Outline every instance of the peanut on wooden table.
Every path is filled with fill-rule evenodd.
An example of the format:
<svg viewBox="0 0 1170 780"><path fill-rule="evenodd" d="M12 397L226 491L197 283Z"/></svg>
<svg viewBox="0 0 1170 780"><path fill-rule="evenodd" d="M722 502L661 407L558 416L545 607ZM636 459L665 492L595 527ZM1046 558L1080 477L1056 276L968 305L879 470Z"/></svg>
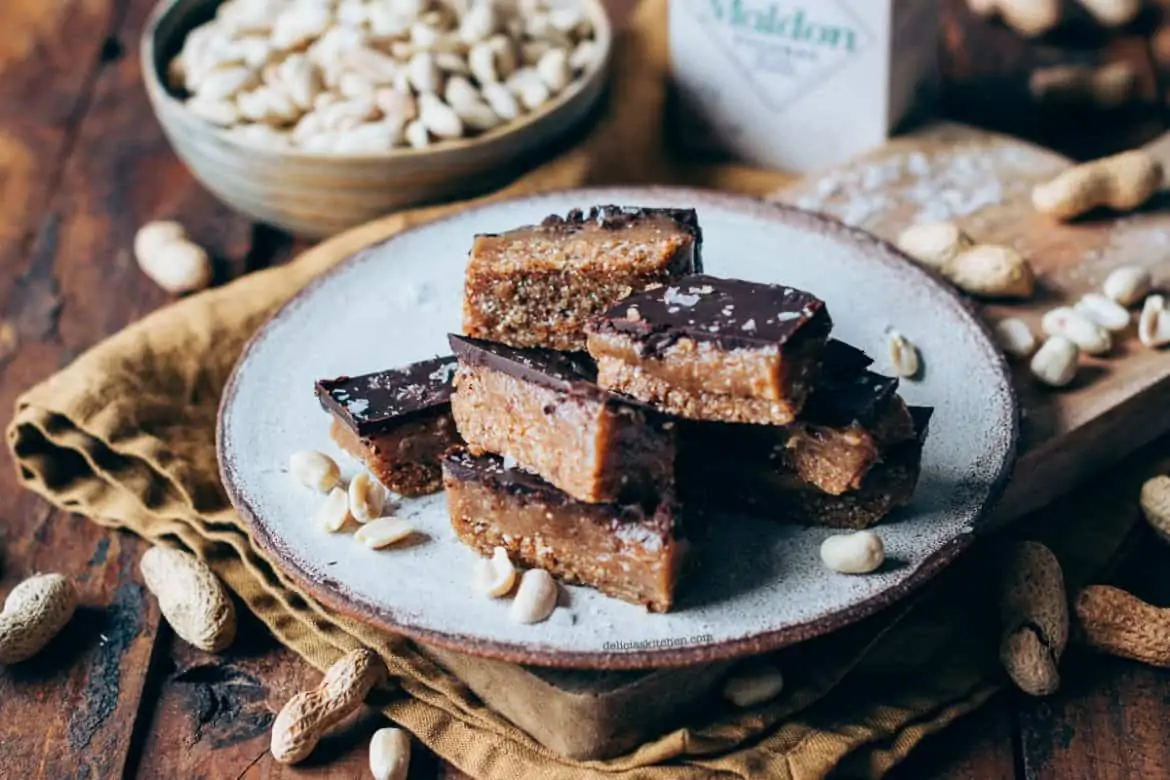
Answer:
<svg viewBox="0 0 1170 780"><path fill-rule="evenodd" d="M207 565L190 553L166 547L154 546L141 557L140 569L147 587L157 598L161 612L177 635L185 641L206 652L219 652L229 647L235 639L237 626L235 606L225 587Z"/></svg>
<svg viewBox="0 0 1170 780"><path fill-rule="evenodd" d="M13 664L27 660L42 650L48 643L71 619L77 607L78 595L72 581L59 574L52 573L34 575L14 587L5 600L0 616L0 664Z"/></svg>
<svg viewBox="0 0 1170 780"><path fill-rule="evenodd" d="M1044 545L1033 542L1021 542L1012 547L1003 560L999 587L1000 591L1001 628L1000 659L1006 671L1018 688L1031 695L1042 696L1055 692L1059 684L1058 665L1068 640L1069 622L1067 599L1061 567L1054 554Z"/></svg>
<svg viewBox="0 0 1170 780"><path fill-rule="evenodd" d="M273 722L270 752L277 761L287 764L299 763L309 756L324 733L362 705L365 698L374 687L386 679L387 671L382 661L370 650L358 649L345 654L327 670L317 688L297 694L285 704Z"/></svg>

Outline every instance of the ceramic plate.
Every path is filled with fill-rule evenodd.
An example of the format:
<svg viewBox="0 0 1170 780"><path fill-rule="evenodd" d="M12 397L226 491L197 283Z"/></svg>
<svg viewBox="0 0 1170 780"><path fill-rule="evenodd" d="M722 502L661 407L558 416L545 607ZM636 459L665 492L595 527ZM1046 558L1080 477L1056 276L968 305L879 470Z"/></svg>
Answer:
<svg viewBox="0 0 1170 780"><path fill-rule="evenodd" d="M218 450L224 483L259 543L308 591L336 610L421 641L469 653L546 666L634 668L688 664L770 650L836 629L896 601L943 568L969 543L990 503L998 495L1015 453L1016 407L1005 364L982 326L952 292L877 239L826 218L744 198L693 190L657 188L579 190L490 204L414 229L358 253L302 292L263 327L245 350L222 400ZM328 534L310 519L318 497L300 486L286 470L289 454L315 448L333 454L349 475L359 467L330 442L327 417L312 394L316 378L367 373L447 353L446 334L460 328L462 275L472 236L536 222L549 214L602 203L696 208L703 229L705 269L712 274L801 287L824 297L835 322L834 335L864 349L885 369L884 331L894 326L920 347L924 365L920 380L902 382L907 401L936 408L924 454L922 476L913 502L880 526L889 559L880 572L863 577L830 573L819 559L819 543L833 531L727 517L700 552L701 565L670 614L658 615L578 586L566 589L564 602L547 622L530 626L508 622L508 601L480 598L468 587L475 554L458 542L449 526L443 494L402 502L398 512L420 528L424 541L403 549L367 550L345 534Z"/></svg>

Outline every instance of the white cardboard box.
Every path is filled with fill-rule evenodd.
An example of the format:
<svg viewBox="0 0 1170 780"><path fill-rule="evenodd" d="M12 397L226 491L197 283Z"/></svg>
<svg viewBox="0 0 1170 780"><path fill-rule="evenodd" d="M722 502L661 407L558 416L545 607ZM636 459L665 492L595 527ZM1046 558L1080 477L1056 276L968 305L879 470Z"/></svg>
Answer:
<svg viewBox="0 0 1170 780"><path fill-rule="evenodd" d="M938 76L939 0L669 0L669 31L672 68L684 144L722 152L754 164L800 172L827 167L882 143L911 111L934 100Z"/></svg>

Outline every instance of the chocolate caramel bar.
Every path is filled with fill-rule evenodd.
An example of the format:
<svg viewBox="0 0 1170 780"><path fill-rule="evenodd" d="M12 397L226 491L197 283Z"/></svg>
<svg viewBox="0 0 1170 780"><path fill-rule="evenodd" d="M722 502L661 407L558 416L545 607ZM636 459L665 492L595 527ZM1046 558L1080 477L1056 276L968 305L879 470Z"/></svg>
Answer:
<svg viewBox="0 0 1170 780"><path fill-rule="evenodd" d="M400 368L354 377L345 376L316 382L315 390L322 407L332 414L331 436L342 449L365 463L371 472L388 488L404 496L420 496L441 490L442 475L438 458L448 448L460 442L450 410L450 398L453 391L452 380L458 364L452 355L424 361Z"/></svg>
<svg viewBox="0 0 1170 780"><path fill-rule="evenodd" d="M778 425L790 423L800 410L814 380L832 323L824 303L813 295L793 288L697 275L628 297L591 322L587 329L587 345L598 366L598 381L603 387L632 396L676 415L692 419Z"/></svg>
<svg viewBox="0 0 1170 780"><path fill-rule="evenodd" d="M564 217L552 215L539 224L502 233L476 235L465 275L463 326L465 334L520 347L542 347L560 350L584 350L586 322L626 296L655 283L665 283L702 270L701 249L702 236L695 211L687 209L663 209L598 206L585 211L574 210Z"/></svg>
<svg viewBox="0 0 1170 780"><path fill-rule="evenodd" d="M782 471L794 472L798 478L825 492L836 496L861 487L862 480L890 446L915 438L915 429L906 405L896 393L899 380L879 375L865 369L872 361L859 350L833 339L825 347L820 376L799 418L786 426L765 426L689 421L680 425L679 457L686 470L701 470L703 460L738 461L754 469L767 464Z"/></svg>
<svg viewBox="0 0 1170 780"><path fill-rule="evenodd" d="M513 561L523 566L542 568L563 581L592 587L608 595L664 613L670 609L688 545L679 510L669 491L658 499L630 504L578 502L532 473L505 466L503 459L493 455L474 456L458 448L443 457L444 482L453 529L462 542L486 556L497 546L504 547Z"/></svg>
<svg viewBox="0 0 1170 780"><path fill-rule="evenodd" d="M741 460L734 462L711 460L699 467L694 462L685 466L680 462L679 486L684 490L683 499L708 508L749 514L799 524L858 529L869 527L879 522L897 507L909 503L916 487L920 469L922 451L932 409L910 406L909 413L915 428L915 437L894 445L887 450L882 460L871 468L857 489L840 495L829 494L805 480L793 470L778 468L766 463L753 467Z"/></svg>
<svg viewBox="0 0 1170 780"><path fill-rule="evenodd" d="M456 427L472 454L494 453L513 459L520 467L537 474L578 501L603 502L637 500L657 494L673 482L675 439L672 422L640 404L618 398L595 385L592 364L587 355L540 349L521 349L452 334L449 339L459 365L455 380L456 391L451 400Z"/></svg>

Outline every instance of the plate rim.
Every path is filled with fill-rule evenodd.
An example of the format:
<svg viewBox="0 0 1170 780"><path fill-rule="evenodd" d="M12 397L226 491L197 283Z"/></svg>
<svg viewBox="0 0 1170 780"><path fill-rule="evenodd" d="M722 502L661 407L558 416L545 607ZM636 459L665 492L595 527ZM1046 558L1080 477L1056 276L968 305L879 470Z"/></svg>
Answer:
<svg viewBox="0 0 1170 780"><path fill-rule="evenodd" d="M220 480L231 505L242 518L253 541L279 571L330 610L377 630L459 653L514 663L553 668L625 670L683 667L761 654L826 635L858 622L906 599L950 564L975 540L1005 489L1017 457L1020 431L1020 408L1009 365L1002 353L995 349L991 328L975 313L975 305L929 271L914 263L890 242L822 212L811 211L754 196L702 188L661 185L616 185L552 190L490 199L411 226L352 252L315 277L268 316L254 331L240 352L222 392L216 418L216 453ZM240 371L273 324L329 280L374 251L403 236L506 204L577 196L583 202L599 202L629 197L631 203L644 196L670 197L742 211L747 206L753 215L790 225L803 226L867 249L866 257L917 277L947 299L983 338L988 358L1003 381L1003 401L1008 408L1003 457L982 504L969 522L973 530L960 533L925 558L910 576L855 604L781 628L710 644L635 651L569 651L541 644L493 640L413 626L396 621L392 611L371 602L331 578L307 570L260 518L236 486L234 465L224 456L224 425L237 391ZM348 230L324 242L339 240Z"/></svg>

